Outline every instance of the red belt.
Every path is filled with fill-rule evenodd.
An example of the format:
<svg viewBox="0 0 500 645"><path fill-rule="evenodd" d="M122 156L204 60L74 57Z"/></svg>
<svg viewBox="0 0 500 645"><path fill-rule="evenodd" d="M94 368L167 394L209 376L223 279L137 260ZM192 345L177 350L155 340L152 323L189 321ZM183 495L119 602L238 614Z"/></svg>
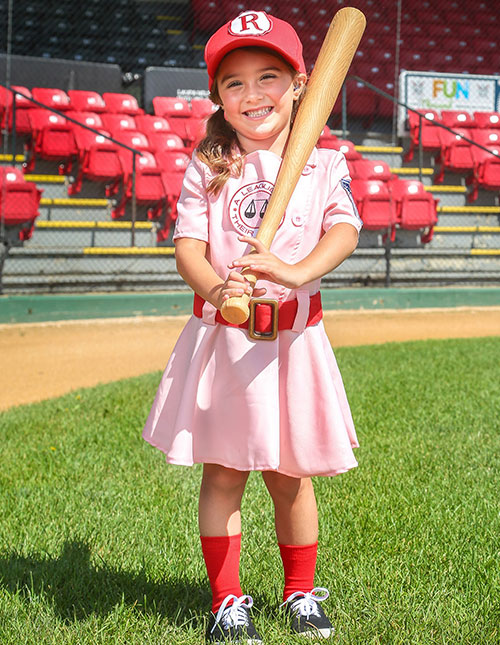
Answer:
<svg viewBox="0 0 500 645"><path fill-rule="evenodd" d="M296 299L280 303L276 300L260 299L250 299L250 319L239 325L232 324L226 321L218 309L215 316L215 322L228 326L251 330L249 334L252 338L272 340L276 337L277 331L292 329L294 324L298 308L298 300ZM310 297L309 310L306 326L317 324L322 318L322 312L321 295L319 291ZM197 318L202 318L202 310L205 300L195 293L193 305L193 313Z"/></svg>

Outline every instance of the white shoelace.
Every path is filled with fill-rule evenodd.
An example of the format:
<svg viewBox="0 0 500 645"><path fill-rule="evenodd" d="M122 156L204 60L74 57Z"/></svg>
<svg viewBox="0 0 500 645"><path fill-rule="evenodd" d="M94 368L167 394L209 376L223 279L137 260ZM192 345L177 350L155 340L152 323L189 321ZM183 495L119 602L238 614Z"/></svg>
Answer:
<svg viewBox="0 0 500 645"><path fill-rule="evenodd" d="M211 630L212 634L220 622L222 626L226 630L232 627L243 626L247 626L249 623L248 615L245 609L250 609L253 605L253 600L250 595L244 595L238 598L237 596L230 594L224 600L216 615L214 625ZM228 607L228 603L233 601L233 604Z"/></svg>
<svg viewBox="0 0 500 645"><path fill-rule="evenodd" d="M318 604L326 600L329 596L329 592L326 588L320 587L316 587L309 592L305 593L301 592L293 592L281 606L288 604L292 612L297 613L307 619L312 615L319 616L318 608ZM321 595L316 594L321 593Z"/></svg>

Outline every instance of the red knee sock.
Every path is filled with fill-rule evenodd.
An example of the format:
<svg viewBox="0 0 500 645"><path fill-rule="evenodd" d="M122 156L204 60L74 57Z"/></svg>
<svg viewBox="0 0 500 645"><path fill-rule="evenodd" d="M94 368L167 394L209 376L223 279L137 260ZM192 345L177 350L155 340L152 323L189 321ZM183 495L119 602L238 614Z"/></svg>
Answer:
<svg viewBox="0 0 500 645"><path fill-rule="evenodd" d="M239 598L242 594L239 577L239 566L241 546L241 534L231 536L209 537L201 536L202 551L206 566L209 580L212 592L212 611L216 612L227 595L233 594Z"/></svg>
<svg viewBox="0 0 500 645"><path fill-rule="evenodd" d="M305 592L310 592L314 587L314 579L316 564L318 546L318 542L310 545L285 545L279 544L280 552L284 570L285 582L283 597L284 602L293 593L298 591Z"/></svg>

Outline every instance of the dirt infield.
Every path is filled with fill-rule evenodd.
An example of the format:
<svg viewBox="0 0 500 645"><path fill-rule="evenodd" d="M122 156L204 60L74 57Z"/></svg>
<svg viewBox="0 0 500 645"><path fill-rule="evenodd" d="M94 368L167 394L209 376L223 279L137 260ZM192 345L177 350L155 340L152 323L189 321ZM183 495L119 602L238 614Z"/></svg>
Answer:
<svg viewBox="0 0 500 645"><path fill-rule="evenodd" d="M78 321L0 325L0 351L2 359L2 369L0 373L0 411L15 405L33 402L60 395L80 387L90 386L163 369L179 334L186 321L186 316L173 317L124 318ZM475 308L360 311L325 311L325 326L333 347L350 346L395 341L475 337L500 335L500 307L479 307Z"/></svg>

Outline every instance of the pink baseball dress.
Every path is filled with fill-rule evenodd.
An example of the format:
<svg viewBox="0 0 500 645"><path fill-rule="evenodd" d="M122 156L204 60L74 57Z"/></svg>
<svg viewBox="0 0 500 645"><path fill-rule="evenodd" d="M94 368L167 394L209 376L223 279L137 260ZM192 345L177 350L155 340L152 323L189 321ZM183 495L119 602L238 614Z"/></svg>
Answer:
<svg viewBox="0 0 500 645"><path fill-rule="evenodd" d="M268 288L265 297L285 301L297 298L298 306L292 329L279 331L276 341L252 340L244 330L215 322L216 309L208 303L204 303L202 319L192 315L182 332L168 362L143 432L144 439L164 452L168 463L186 465L213 463L239 470L274 470L293 477L330 476L349 470L357 465L352 448L359 446L340 373L322 322L306 327L310 296L319 290L319 278L295 291L261 279L257 285ZM237 239L238 234L252 235L257 232L282 159L270 151L257 151L246 155L242 177L230 177L218 197L208 196L206 188L212 176L208 167L194 156L187 170L179 203L174 239L188 237L208 242L208 258L220 278L226 278L230 261L243 255L249 248ZM325 231L341 221L351 224L359 231L362 225L350 192L348 171L344 156L333 150L314 149L300 178L270 250L285 262L295 263L309 254Z"/></svg>

